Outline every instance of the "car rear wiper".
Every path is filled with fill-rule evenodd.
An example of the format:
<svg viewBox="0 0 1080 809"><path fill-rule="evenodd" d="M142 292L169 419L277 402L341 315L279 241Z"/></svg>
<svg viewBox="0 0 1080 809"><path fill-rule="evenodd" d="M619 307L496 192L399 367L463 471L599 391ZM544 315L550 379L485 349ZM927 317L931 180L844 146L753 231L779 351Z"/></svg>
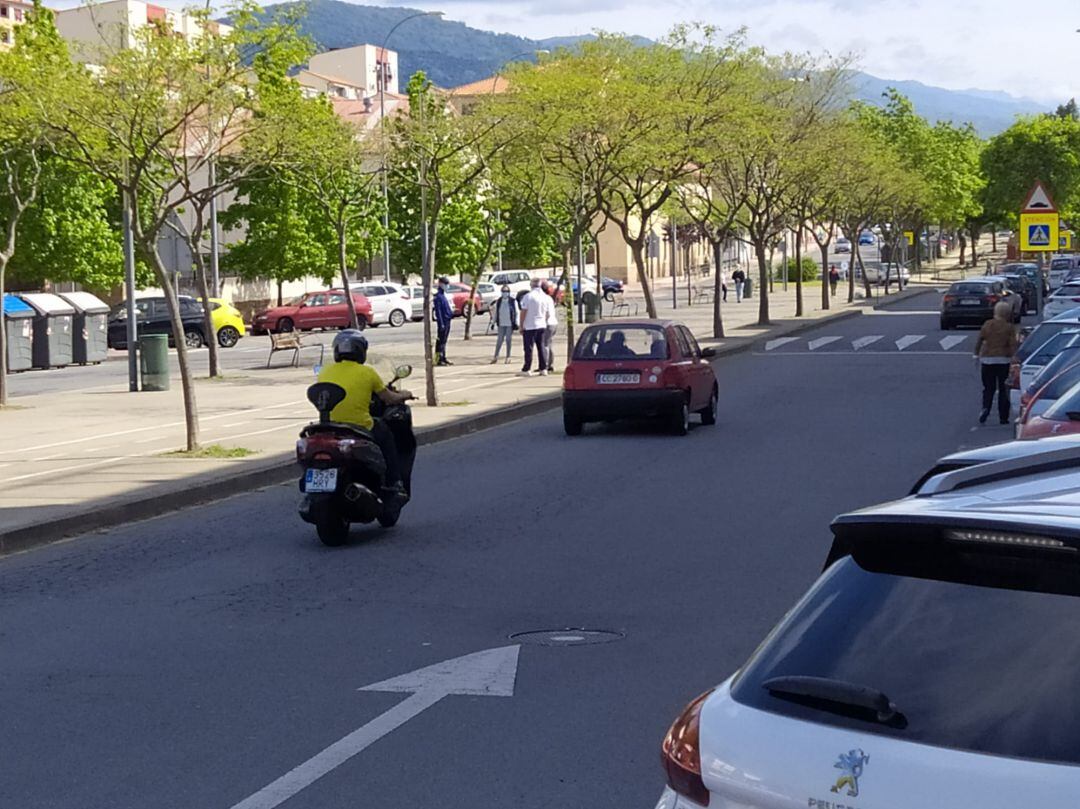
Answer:
<svg viewBox="0 0 1080 809"><path fill-rule="evenodd" d="M901 729L907 727L907 719L885 693L871 687L834 679L810 676L779 676L765 681L762 686L774 695L827 711L845 714Z"/></svg>

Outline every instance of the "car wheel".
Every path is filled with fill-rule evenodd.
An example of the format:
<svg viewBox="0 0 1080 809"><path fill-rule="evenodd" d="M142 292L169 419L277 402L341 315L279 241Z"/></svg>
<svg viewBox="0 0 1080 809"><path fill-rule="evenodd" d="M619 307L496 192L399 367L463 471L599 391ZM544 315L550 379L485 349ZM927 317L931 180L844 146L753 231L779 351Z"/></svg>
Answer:
<svg viewBox="0 0 1080 809"><path fill-rule="evenodd" d="M583 421L578 417L570 415L564 412L563 419L565 433L569 436L580 436L583 430Z"/></svg>
<svg viewBox="0 0 1080 809"><path fill-rule="evenodd" d="M239 342L240 338L239 332L235 327L229 326L224 326L218 332L217 339L220 346L224 348L229 348L233 347Z"/></svg>
<svg viewBox="0 0 1080 809"><path fill-rule="evenodd" d="M348 538L350 525L347 520L327 509L316 521L316 530L319 538L323 544L332 547L342 546Z"/></svg>
<svg viewBox="0 0 1080 809"><path fill-rule="evenodd" d="M185 335L185 344L187 348L196 349L203 347L204 342L202 333L197 328L185 328L184 337Z"/></svg>
<svg viewBox="0 0 1080 809"><path fill-rule="evenodd" d="M276 331L281 332L292 332L294 329L294 323L292 319L285 316L278 321Z"/></svg>
<svg viewBox="0 0 1080 809"><path fill-rule="evenodd" d="M391 312L389 316L389 324L395 328L403 326L407 319L405 312L399 309Z"/></svg>
<svg viewBox="0 0 1080 809"><path fill-rule="evenodd" d="M615 299L615 294L614 290L608 290L604 291L603 296L604 300L610 303L614 303Z"/></svg>
<svg viewBox="0 0 1080 809"><path fill-rule="evenodd" d="M709 426L715 425L717 421L718 401L718 391L715 386L710 396L710 400L708 406L699 412L702 424Z"/></svg>
<svg viewBox="0 0 1080 809"><path fill-rule="evenodd" d="M671 427L672 431L675 435L684 436L688 434L690 426L690 413L688 400L685 396L681 402L681 404L676 407L671 416Z"/></svg>
<svg viewBox="0 0 1080 809"><path fill-rule="evenodd" d="M939 324L941 330L950 330L952 327L950 323L942 317Z"/></svg>

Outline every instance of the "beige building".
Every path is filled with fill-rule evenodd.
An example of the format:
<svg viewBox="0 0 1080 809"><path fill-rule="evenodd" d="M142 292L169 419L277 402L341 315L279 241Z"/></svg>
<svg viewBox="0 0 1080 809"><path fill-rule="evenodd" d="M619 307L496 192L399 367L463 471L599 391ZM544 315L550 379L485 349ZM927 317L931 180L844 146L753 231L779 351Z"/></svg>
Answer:
<svg viewBox="0 0 1080 809"><path fill-rule="evenodd" d="M135 44L138 31L150 25L156 25L175 34L190 38L201 36L202 24L200 19L179 11L135 0L106 0L55 12L57 30L71 46L73 55L87 61L103 48L129 48ZM216 31L229 32L229 27L212 21L208 24Z"/></svg>
<svg viewBox="0 0 1080 809"><path fill-rule="evenodd" d="M387 93L397 94L399 90L398 77L398 56L395 51L387 50L368 44L363 44L324 52L311 57L306 71L302 71L298 79L305 86L311 86L309 82L326 82L351 91L354 95L341 97L358 99L378 95L381 78L385 77ZM310 74L307 78L300 78L304 73Z"/></svg>
<svg viewBox="0 0 1080 809"><path fill-rule="evenodd" d="M9 49L14 42L14 29L24 21L25 17L33 8L32 4L18 0L0 0L0 50Z"/></svg>

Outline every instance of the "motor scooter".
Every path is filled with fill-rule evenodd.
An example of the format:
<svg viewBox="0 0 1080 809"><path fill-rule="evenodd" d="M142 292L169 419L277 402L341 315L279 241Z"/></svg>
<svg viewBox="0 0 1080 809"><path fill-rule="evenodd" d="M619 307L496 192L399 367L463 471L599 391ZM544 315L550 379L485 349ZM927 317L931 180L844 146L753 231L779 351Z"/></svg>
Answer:
<svg viewBox="0 0 1080 809"><path fill-rule="evenodd" d="M299 485L303 496L299 509L300 518L314 525L321 541L328 546L340 546L347 540L351 524L378 521L385 529L394 526L399 518L405 501L386 490L386 465L382 452L369 431L355 425L331 421L330 414L344 399L347 392L337 384L321 382L308 387L307 398L319 411L320 419L303 428L296 445L296 458L303 470ZM383 420L392 434L397 447L404 489L411 497L411 477L416 454L417 442L413 431L411 409L407 403L387 405L377 396L373 396L371 411L373 418ZM396 368L394 377L387 387L393 390L395 384L411 374L412 366L404 365Z"/></svg>

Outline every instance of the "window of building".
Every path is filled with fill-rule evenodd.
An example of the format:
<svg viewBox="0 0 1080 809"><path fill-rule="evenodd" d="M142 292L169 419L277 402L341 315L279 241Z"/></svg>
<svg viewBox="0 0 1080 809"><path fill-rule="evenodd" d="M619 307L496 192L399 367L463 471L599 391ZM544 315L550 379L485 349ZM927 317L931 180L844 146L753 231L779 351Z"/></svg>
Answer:
<svg viewBox="0 0 1080 809"><path fill-rule="evenodd" d="M17 22L23 22L23 10L19 8L14 8L14 20Z"/></svg>
<svg viewBox="0 0 1080 809"><path fill-rule="evenodd" d="M0 5L0 18L5 18L9 17L9 7L6 5Z"/></svg>

